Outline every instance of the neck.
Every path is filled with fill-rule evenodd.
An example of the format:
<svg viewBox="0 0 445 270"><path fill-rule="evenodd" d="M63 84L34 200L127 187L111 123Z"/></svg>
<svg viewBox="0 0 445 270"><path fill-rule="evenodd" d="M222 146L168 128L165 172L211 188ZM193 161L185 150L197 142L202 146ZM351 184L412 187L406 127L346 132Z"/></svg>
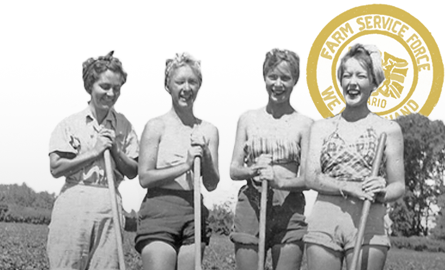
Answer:
<svg viewBox="0 0 445 270"><path fill-rule="evenodd" d="M97 108L90 102L89 105L91 111L94 117L95 117L99 124L103 123L102 122L108 114L109 110L101 110Z"/></svg>
<svg viewBox="0 0 445 270"><path fill-rule="evenodd" d="M345 110L341 113L342 116L346 121L350 122L354 122L362 119L366 117L370 112L369 108L366 106L359 107L357 108L353 108L346 106Z"/></svg>
<svg viewBox="0 0 445 270"><path fill-rule="evenodd" d="M279 118L286 114L290 114L294 112L295 111L290 104L289 100L285 102L279 104L271 102L268 103L266 107L266 112L270 114L275 118Z"/></svg>
<svg viewBox="0 0 445 270"><path fill-rule="evenodd" d="M196 119L193 113L193 110L191 109L187 109L177 108L174 106L173 106L171 111L181 122L183 124L187 126L193 127L196 122Z"/></svg>

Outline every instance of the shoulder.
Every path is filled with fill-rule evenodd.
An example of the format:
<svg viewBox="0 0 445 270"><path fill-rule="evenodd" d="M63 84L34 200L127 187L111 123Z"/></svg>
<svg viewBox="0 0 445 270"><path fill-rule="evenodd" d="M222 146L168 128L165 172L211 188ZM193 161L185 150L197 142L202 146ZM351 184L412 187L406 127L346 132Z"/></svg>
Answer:
<svg viewBox="0 0 445 270"><path fill-rule="evenodd" d="M313 124L314 122L314 120L303 114L296 112L295 113L294 121L296 122L301 126L309 129Z"/></svg>
<svg viewBox="0 0 445 270"><path fill-rule="evenodd" d="M402 136L402 131L400 125L395 121L386 119L382 117L376 115L375 119L373 124L376 131L380 134L384 132L391 136L400 137Z"/></svg>
<svg viewBox="0 0 445 270"><path fill-rule="evenodd" d="M335 116L329 118L318 120L314 122L313 123L310 128L310 136L313 137L319 137L323 138L335 131L336 125L338 119L336 118L339 116Z"/></svg>
<svg viewBox="0 0 445 270"><path fill-rule="evenodd" d="M200 128L205 134L206 135L212 137L217 137L219 132L218 131L217 127L211 123L200 119L201 123L200 124Z"/></svg>
<svg viewBox="0 0 445 270"><path fill-rule="evenodd" d="M87 114L86 110L82 110L82 111L72 114L64 118L57 124L56 128L65 128L76 127L82 123L86 123L86 121L85 121L88 114Z"/></svg>
<svg viewBox="0 0 445 270"><path fill-rule="evenodd" d="M168 122L168 118L166 115L162 115L151 119L147 121L144 128L144 132L148 132L152 133L152 132L160 134L165 130L166 124Z"/></svg>

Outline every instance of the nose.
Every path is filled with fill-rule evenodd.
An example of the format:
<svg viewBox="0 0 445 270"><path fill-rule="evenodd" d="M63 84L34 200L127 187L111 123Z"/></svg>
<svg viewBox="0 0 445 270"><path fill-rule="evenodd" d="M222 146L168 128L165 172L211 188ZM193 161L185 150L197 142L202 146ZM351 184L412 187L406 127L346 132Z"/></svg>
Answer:
<svg viewBox="0 0 445 270"><path fill-rule="evenodd" d="M189 91L191 90L191 87L189 83L187 82L185 82L183 89L183 90L188 92Z"/></svg>
<svg viewBox="0 0 445 270"><path fill-rule="evenodd" d="M107 96L110 97L114 97L115 95L115 93L113 89L111 87L107 92Z"/></svg>
<svg viewBox="0 0 445 270"><path fill-rule="evenodd" d="M278 77L275 81L275 85L277 86L281 86L282 82L280 78Z"/></svg>

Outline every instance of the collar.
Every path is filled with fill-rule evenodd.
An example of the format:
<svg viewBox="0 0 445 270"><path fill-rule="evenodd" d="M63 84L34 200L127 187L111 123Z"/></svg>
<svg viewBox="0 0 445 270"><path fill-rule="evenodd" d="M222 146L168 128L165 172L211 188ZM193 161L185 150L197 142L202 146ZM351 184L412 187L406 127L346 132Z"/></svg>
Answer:
<svg viewBox="0 0 445 270"><path fill-rule="evenodd" d="M108 126L107 123L113 129L115 129L117 120L116 115L116 111L112 107L109 111L107 115L104 119L102 123L103 124L99 124L97 120L94 116L93 113L88 105L86 109L83 112L85 118L87 123L93 122L94 124L95 129L97 130L102 126Z"/></svg>

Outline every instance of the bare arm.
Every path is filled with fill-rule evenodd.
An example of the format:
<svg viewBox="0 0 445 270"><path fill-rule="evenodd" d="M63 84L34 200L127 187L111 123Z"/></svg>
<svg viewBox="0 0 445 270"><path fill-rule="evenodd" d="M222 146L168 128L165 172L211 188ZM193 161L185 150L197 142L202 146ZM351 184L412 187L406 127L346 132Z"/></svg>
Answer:
<svg viewBox="0 0 445 270"><path fill-rule="evenodd" d="M150 188L164 185L172 182L179 176L185 173L191 169L193 165L193 157L195 156L190 157L190 152L185 163L178 164L178 165L160 169L156 168L158 148L161 137L164 130L164 125L160 119L153 119L147 123L142 134L140 146L139 164L138 168L140 185L144 188Z"/></svg>
<svg viewBox="0 0 445 270"><path fill-rule="evenodd" d="M219 136L218 131L216 127L211 126L206 133L208 134L209 142L203 146L203 152L202 161L203 165L202 168L202 177L203 183L207 190L211 191L215 190L220 180L218 165L218 154Z"/></svg>
<svg viewBox="0 0 445 270"><path fill-rule="evenodd" d="M245 166L244 159L245 158L244 151L244 146L247 139L246 127L247 127L248 118L247 114L243 114L238 121L237 129L234 147L230 168L230 176L232 180L244 180L252 178L255 176L259 175L259 171L253 167L249 167Z"/></svg>
<svg viewBox="0 0 445 270"><path fill-rule="evenodd" d="M386 129L387 137L387 141L385 150L386 162L386 180L381 177L369 178L363 183L364 190L368 192L372 192L376 194L376 200L383 203L395 201L404 195L405 189L404 169L403 146L403 135L399 125L395 122L389 122ZM378 181L383 180L383 184Z"/></svg>
<svg viewBox="0 0 445 270"><path fill-rule="evenodd" d="M109 149L112 145L112 140L105 132L99 132L97 140L95 146L90 151L77 155L73 153L55 151L55 152L50 153L50 170L52 175L57 178L63 176L68 176L78 171L88 164L99 158L108 147Z"/></svg>
<svg viewBox="0 0 445 270"><path fill-rule="evenodd" d="M136 177L138 173L138 161L129 157L122 151L122 147L118 146L118 143L115 141L112 146L110 151L117 168L121 173L127 177L127 178L132 179Z"/></svg>

